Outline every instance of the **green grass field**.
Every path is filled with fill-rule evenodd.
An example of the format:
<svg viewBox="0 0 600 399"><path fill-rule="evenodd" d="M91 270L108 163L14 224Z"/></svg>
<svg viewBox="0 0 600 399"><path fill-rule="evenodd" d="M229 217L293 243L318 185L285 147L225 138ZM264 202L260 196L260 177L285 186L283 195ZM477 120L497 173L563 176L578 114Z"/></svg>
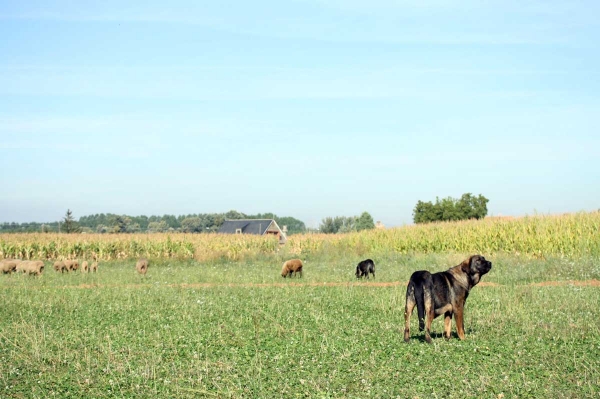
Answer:
<svg viewBox="0 0 600 399"><path fill-rule="evenodd" d="M136 275L133 262L101 263L99 274L57 274L48 265L42 277L0 274L0 398L168 397L173 398L311 398L516 397L600 397L600 287L568 284L557 286L531 285L545 281L600 280L600 259L555 258L538 260L510 255L492 257L493 269L482 281L498 285L477 286L472 290L466 305L466 341L453 337L449 342L441 338L443 319L435 319L433 345L426 344L418 331L416 311L412 319L412 340L407 344L402 341L405 283L415 269L444 270L466 258L462 255L395 255L376 260L377 282L394 283L387 286L373 286L354 279L355 258L308 258L303 279L283 280L279 275L281 260L274 257L260 261L204 263L165 260L153 263L146 277Z"/></svg>

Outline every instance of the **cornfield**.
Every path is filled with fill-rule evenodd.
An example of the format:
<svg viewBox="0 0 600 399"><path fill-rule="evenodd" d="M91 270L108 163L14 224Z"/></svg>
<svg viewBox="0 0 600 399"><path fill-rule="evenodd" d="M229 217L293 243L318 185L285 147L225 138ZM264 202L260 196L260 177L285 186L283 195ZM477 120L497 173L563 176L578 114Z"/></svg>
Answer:
<svg viewBox="0 0 600 399"><path fill-rule="evenodd" d="M411 253L474 253L493 254L501 252L541 258L549 256L567 256L572 257L591 256L600 256L600 212L582 213L527 217L512 219L489 219L404 226L399 228L338 235L328 235L324 234L292 236L288 241L291 252L300 255L318 252L337 253L351 253L363 256L393 252L406 254Z"/></svg>
<svg viewBox="0 0 600 399"><path fill-rule="evenodd" d="M515 219L491 219L406 226L397 228L335 235L321 234L303 234L290 236L285 247L281 248L276 238L269 236L207 234L101 234L6 234L0 235L0 258L45 259L66 259L81 258L99 260L129 259L137 257L195 259L201 261L220 259L237 260L277 254L282 249L286 254L298 256L352 254L363 256L390 253L473 253L494 254L500 252L518 254L540 258L551 256L600 256L600 212L582 213L553 216L534 216Z"/></svg>
<svg viewBox="0 0 600 399"><path fill-rule="evenodd" d="M209 234L58 234L29 233L25 234L0 234L0 258L43 259L78 259L109 260L130 259L142 256L153 258L195 259L201 261L221 258L233 260L274 253L279 249L278 240L272 236L229 235Z"/></svg>

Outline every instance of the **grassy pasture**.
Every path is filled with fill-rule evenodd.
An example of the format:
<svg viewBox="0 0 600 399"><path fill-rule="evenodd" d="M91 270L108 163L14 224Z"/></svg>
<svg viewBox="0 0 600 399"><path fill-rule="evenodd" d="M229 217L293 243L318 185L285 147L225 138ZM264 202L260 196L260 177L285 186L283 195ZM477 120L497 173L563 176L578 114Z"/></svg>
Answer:
<svg viewBox="0 0 600 399"><path fill-rule="evenodd" d="M354 280L353 269L359 258L351 252L343 256L308 256L304 279L284 280L278 275L281 265L278 254L262 259L203 261L167 259L153 262L146 277L136 275L133 261L101 262L99 274L58 274L48 268L40 278L17 275L0 277L0 397L12 398L85 397L263 398L504 397L599 397L600 389L600 287L571 285L557 286L532 285L541 282L600 279L600 260L596 257L550 257L543 259L504 254L493 256L494 268L482 281L498 285L474 287L466 304L466 341L441 339L443 323L439 317L433 323L434 343L427 345L418 331L416 313L412 319L412 339L407 345L402 339L405 283L414 269L440 271L459 263L467 254L402 254L393 252L375 257L377 282L388 282L390 286L374 286Z"/></svg>

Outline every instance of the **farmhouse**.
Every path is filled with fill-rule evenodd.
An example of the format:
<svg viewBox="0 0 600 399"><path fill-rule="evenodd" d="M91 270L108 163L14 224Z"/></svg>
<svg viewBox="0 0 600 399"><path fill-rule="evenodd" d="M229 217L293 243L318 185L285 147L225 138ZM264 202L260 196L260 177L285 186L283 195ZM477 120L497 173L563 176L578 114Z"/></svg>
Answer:
<svg viewBox="0 0 600 399"><path fill-rule="evenodd" d="M282 230L273 219L242 219L238 220L226 220L217 232L227 234L243 234L266 235L276 235L280 244L284 244L287 240L286 233L286 225Z"/></svg>

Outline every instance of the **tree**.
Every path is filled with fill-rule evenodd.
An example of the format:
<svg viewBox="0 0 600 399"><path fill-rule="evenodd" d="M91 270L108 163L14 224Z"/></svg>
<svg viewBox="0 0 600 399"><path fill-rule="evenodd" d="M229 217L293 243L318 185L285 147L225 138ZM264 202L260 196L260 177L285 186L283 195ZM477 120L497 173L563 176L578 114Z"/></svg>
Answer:
<svg viewBox="0 0 600 399"><path fill-rule="evenodd" d="M66 233L77 233L81 231L80 228L77 223L74 219L71 211L68 209L64 218L63 219L63 231Z"/></svg>
<svg viewBox="0 0 600 399"><path fill-rule="evenodd" d="M231 210L225 214L225 218L228 219L232 220L235 219L244 219L248 217L244 214L234 210Z"/></svg>
<svg viewBox="0 0 600 399"><path fill-rule="evenodd" d="M372 229L375 227L372 216L368 212L364 212L359 216L353 216L347 217L341 216L331 217L327 217L323 219L319 228L320 232L328 234L345 233L359 231L368 229Z"/></svg>
<svg viewBox="0 0 600 399"><path fill-rule="evenodd" d="M126 232L129 233L136 233L141 231L141 228L139 223L135 222L131 222L127 224L126 228Z"/></svg>
<svg viewBox="0 0 600 399"><path fill-rule="evenodd" d="M112 219L112 232L115 233L123 233L127 232L127 227L130 221L129 217L118 215L114 215Z"/></svg>
<svg viewBox="0 0 600 399"><path fill-rule="evenodd" d="M428 202L418 201L413 211L413 219L415 223L424 223L440 221L452 221L484 218L487 214L487 204L489 200L480 194L476 198L470 193L464 193L459 200L449 197L441 199L437 198L435 204Z"/></svg>
<svg viewBox="0 0 600 399"><path fill-rule="evenodd" d="M360 231L365 230L374 229L375 227L374 221L371 215L367 212L363 212L357 219L356 221L356 225L355 226L357 231Z"/></svg>
<svg viewBox="0 0 600 399"><path fill-rule="evenodd" d="M323 233L328 234L334 234L338 232L342 226L343 225L343 221L341 217L337 217L333 218L331 217L327 217L322 220L319 230Z"/></svg>
<svg viewBox="0 0 600 399"><path fill-rule="evenodd" d="M166 222L161 220L162 221L157 221L149 222L148 227L148 232L154 233L167 231L169 227L167 223Z"/></svg>
<svg viewBox="0 0 600 399"><path fill-rule="evenodd" d="M427 223L436 220L435 210L434 209L434 205L430 202L424 202L419 200L416 205L413 211L413 217L415 223Z"/></svg>
<svg viewBox="0 0 600 399"><path fill-rule="evenodd" d="M203 231L203 225L202 220L198 217L187 217L181 221L181 227L184 232L189 233L198 233Z"/></svg>

